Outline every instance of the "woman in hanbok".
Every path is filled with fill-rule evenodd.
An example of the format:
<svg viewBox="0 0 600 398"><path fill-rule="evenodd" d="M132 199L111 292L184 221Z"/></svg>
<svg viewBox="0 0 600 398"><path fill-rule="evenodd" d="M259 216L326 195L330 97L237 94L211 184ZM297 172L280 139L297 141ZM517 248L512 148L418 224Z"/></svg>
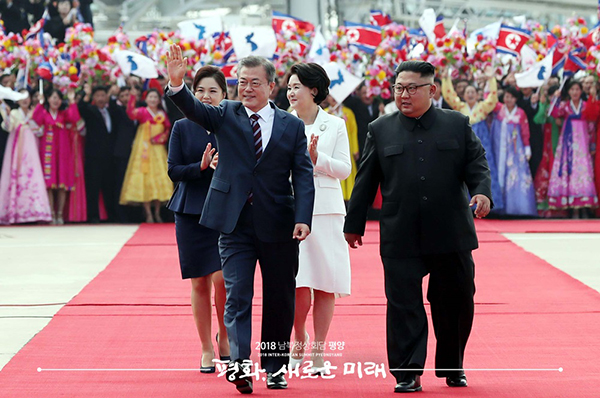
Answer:
<svg viewBox="0 0 600 398"><path fill-rule="evenodd" d="M40 142L40 153L43 173L51 209L53 224L64 224L63 212L65 207L67 192L73 190L75 183L75 164L72 150L71 137L71 131L67 128L67 124L76 123L81 119L75 101L75 89L69 88L68 93L69 106L65 108L63 104L63 97L59 90L51 89L46 92L33 112L33 120L44 130Z"/></svg>
<svg viewBox="0 0 600 398"><path fill-rule="evenodd" d="M357 125L354 113L351 109L341 104L338 104L330 94L327 98L328 106L325 111L330 114L342 118L345 122L349 141L351 157L351 164L352 168L349 176L345 179L341 181L341 185L345 203L350 200L351 194L354 186L357 169L357 164L359 160L359 149L357 133Z"/></svg>
<svg viewBox="0 0 600 398"><path fill-rule="evenodd" d="M586 108L586 104L581 97L583 90L580 82L574 81L568 85L567 99L556 104L551 113L552 117L562 119L562 129L555 155L548 191L549 207L555 209L564 209L581 210L587 208L594 208L598 206L598 200L594 181L593 166L590 148L593 142L594 127L592 123L584 119L582 115ZM574 217L587 216L586 212L578 211L573 214Z"/></svg>
<svg viewBox="0 0 600 398"><path fill-rule="evenodd" d="M493 211L499 214L526 216L537 216L537 210L533 182L528 162L531 156L531 150L529 142L530 131L527 117L524 111L516 105L518 92L513 86L506 86L504 93L504 103L498 103L494 111L494 119L491 126L492 146L494 156L498 169L498 177L504 208Z"/></svg>
<svg viewBox="0 0 600 398"><path fill-rule="evenodd" d="M154 88L147 91L146 101L147 107L135 108L136 96L131 95L127 108L127 113L130 118L139 122L139 126L134 141L120 197L120 204L143 204L147 223L162 222L160 215L160 206L170 199L173 189L173 184L167 173L167 152L164 144L167 142L170 128L170 123L166 113L162 110L160 93ZM154 215L151 210L151 203L154 208Z"/></svg>
<svg viewBox="0 0 600 398"><path fill-rule="evenodd" d="M7 115L3 115L4 122L1 127L10 133L4 155L2 171L0 178L0 224L10 224L36 222L50 222L52 217L40 161L38 145L36 134L40 134L40 128L32 119L32 98L30 96L18 102L19 108L13 110ZM26 93L26 89L20 91Z"/></svg>
<svg viewBox="0 0 600 398"><path fill-rule="evenodd" d="M594 179L597 196L600 192L600 151L598 151L598 145L600 145L600 101L597 95L598 93L598 87L596 83L590 87L590 94L586 105L582 111L583 117L587 120L596 124L596 134L590 145L591 150L591 154L594 158ZM600 207L596 211L596 216L600 218Z"/></svg>
<svg viewBox="0 0 600 398"><path fill-rule="evenodd" d="M549 113L550 104L555 92L558 90L559 86L553 86L551 87L543 87L538 106L538 110L534 118L534 122L543 126L543 152L541 161L537 169L534 179L534 184L537 206L539 215L543 217L549 217L564 216L563 212L558 210L550 210L548 204L548 188L554 157L560 134L560 128L555 120Z"/></svg>
<svg viewBox="0 0 600 398"><path fill-rule="evenodd" d="M84 163L84 145L85 125L84 120L80 119L77 123L68 124L67 127L70 131L71 145L73 155L75 172L74 189L69 192L67 203L67 220L70 222L87 222L87 202L85 182Z"/></svg>
<svg viewBox="0 0 600 398"><path fill-rule="evenodd" d="M487 76L488 80L488 96L483 100L479 101L479 94L473 85L468 85L465 89L463 94L465 101L464 103L454 90L450 76L446 75L442 80L442 94L447 103L454 109L469 117L470 123L474 132L480 140L486 153L486 157L491 174L492 182L492 196L494 203L494 209L497 211L504 207L503 196L499 185L498 170L492 147L492 137L487 122L487 117L495 108L498 101L497 86L496 79L491 76Z"/></svg>

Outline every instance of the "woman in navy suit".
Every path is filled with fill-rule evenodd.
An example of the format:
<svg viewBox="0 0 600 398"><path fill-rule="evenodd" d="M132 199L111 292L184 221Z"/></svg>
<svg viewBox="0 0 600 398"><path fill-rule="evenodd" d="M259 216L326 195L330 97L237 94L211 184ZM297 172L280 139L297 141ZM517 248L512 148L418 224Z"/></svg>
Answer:
<svg viewBox="0 0 600 398"><path fill-rule="evenodd" d="M211 306L212 284L215 288L215 303L219 328L217 339L220 360L229 360L229 346L227 333L223 322L224 306L226 297L218 246L219 232L200 225L199 220L213 175L213 171L210 165L216 150L216 140L207 130L187 119L181 119L174 124L169 143L168 166L168 174L172 181L177 183L171 199L167 207L175 213L176 236L178 247L182 278L191 280L192 288L191 299L194 318L202 346L201 373L215 373L213 360L215 356L211 336L212 304ZM225 98L227 89L225 75L217 68L210 65L198 69L193 82L193 90L198 100L216 107Z"/></svg>

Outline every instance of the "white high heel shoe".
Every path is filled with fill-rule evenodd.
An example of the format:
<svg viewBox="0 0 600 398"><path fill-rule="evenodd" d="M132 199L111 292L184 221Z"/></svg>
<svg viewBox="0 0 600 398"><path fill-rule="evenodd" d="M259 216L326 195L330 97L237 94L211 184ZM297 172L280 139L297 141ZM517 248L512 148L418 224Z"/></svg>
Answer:
<svg viewBox="0 0 600 398"><path fill-rule="evenodd" d="M291 369L295 369L301 366L304 360L304 355L302 355L302 357L297 359L292 357L291 353L290 352L289 364L289 368ZM303 344L308 344L310 338L308 333L306 333L305 338L305 343ZM303 348L306 350L307 346Z"/></svg>

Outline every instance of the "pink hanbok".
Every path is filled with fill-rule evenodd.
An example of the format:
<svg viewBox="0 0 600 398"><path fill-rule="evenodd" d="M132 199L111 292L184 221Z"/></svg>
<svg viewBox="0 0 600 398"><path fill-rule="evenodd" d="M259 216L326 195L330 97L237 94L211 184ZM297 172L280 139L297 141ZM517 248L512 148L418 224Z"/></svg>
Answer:
<svg viewBox="0 0 600 398"><path fill-rule="evenodd" d="M45 183L47 189L61 189L72 190L75 184L75 162L72 149L71 135L72 133L67 127L67 123L76 123L80 118L79 112L76 104L71 104L67 109L59 111L55 114L47 109L40 103L35 109L33 115L33 119L43 130L43 134L40 141L40 151L42 167Z"/></svg>
<svg viewBox="0 0 600 398"><path fill-rule="evenodd" d="M16 109L11 111L3 124L3 128L9 132L0 179L0 224L10 224L34 222L51 222L51 212L40 161L36 134L40 129L32 119L32 112L25 113L22 109Z"/></svg>

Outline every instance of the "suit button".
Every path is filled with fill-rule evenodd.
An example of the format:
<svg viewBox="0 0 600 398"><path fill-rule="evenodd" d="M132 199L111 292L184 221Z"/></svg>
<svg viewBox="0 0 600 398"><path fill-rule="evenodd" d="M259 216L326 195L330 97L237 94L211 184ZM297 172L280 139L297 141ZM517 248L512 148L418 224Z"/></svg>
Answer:
<svg viewBox="0 0 600 398"><path fill-rule="evenodd" d="M426 201L429 199L425 196L424 196L421 198L425 201Z"/></svg>
<svg viewBox="0 0 600 398"><path fill-rule="evenodd" d="M420 177L421 181L425 181L426 178L423 176Z"/></svg>
<svg viewBox="0 0 600 398"><path fill-rule="evenodd" d="M420 162L424 162L424 158L420 157L419 160Z"/></svg>
<svg viewBox="0 0 600 398"><path fill-rule="evenodd" d="M418 144L422 144L423 142L423 140L418 140L418 142L417 140Z"/></svg>
<svg viewBox="0 0 600 398"><path fill-rule="evenodd" d="M254 170L253 175L256 176L257 174L256 170L255 172Z"/></svg>

